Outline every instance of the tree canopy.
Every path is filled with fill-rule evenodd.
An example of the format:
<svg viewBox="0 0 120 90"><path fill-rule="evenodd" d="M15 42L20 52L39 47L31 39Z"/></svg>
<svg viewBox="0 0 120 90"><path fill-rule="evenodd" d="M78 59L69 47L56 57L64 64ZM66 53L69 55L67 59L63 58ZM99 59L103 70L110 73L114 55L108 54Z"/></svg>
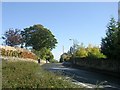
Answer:
<svg viewBox="0 0 120 90"><path fill-rule="evenodd" d="M47 60L49 59L50 61L54 59L54 57L51 51L49 50L51 49L43 48L38 51L33 49L32 52L33 52L39 57L44 60L48 59Z"/></svg>
<svg viewBox="0 0 120 90"><path fill-rule="evenodd" d="M101 47L101 49L102 53L106 55L107 57L108 58L117 60L120 59L120 55L119 57L120 51L120 23L115 21L114 17L113 19L112 17L107 27L106 36L107 37L102 38Z"/></svg>
<svg viewBox="0 0 120 90"><path fill-rule="evenodd" d="M22 49L25 45L25 47L29 47L29 50L31 47L31 49L36 55L42 59L46 59L53 60L54 57L51 51L54 47L55 49L55 47L57 43L57 41L55 37L50 30L44 27L43 25L37 24L38 25L34 25L24 29L22 31L18 29L9 29L9 30L5 32L4 36L1 38L5 40L5 44L9 46L13 46L13 47L17 45L21 45Z"/></svg>
<svg viewBox="0 0 120 90"><path fill-rule="evenodd" d="M55 49L55 47L57 43L57 39L56 41L55 37L50 30L39 24L31 26L29 28L25 28L23 32L22 30L22 35L24 39L24 42L26 47L31 46L33 49L38 50L39 50L45 47L46 48L52 50L54 47Z"/></svg>
<svg viewBox="0 0 120 90"><path fill-rule="evenodd" d="M5 44L9 46L14 46L18 45L22 43L22 38L21 31L18 29L9 29L9 30L5 32L4 36L1 38L5 40Z"/></svg>

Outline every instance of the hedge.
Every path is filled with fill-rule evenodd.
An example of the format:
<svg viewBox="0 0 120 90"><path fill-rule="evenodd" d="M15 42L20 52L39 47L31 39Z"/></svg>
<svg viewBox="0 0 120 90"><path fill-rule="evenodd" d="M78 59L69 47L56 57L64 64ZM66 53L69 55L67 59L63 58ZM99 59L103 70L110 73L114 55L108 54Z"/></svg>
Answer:
<svg viewBox="0 0 120 90"><path fill-rule="evenodd" d="M10 48L11 49L7 48L11 46L3 46L1 47L0 48L0 52L2 56L8 56L13 57L26 58L35 59L36 61L37 57L34 53L33 53L25 49L19 48L13 48L12 46L12 49Z"/></svg>

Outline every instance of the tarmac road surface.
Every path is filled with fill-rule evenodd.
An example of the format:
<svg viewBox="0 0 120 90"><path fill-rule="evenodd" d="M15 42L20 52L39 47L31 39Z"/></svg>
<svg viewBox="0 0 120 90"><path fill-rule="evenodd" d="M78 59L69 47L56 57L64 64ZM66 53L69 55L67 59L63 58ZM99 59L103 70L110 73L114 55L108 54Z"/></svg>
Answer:
<svg viewBox="0 0 120 90"><path fill-rule="evenodd" d="M63 66L61 63L51 63L47 64L43 64L45 65L41 66L47 70L54 72L59 72L63 74L65 76L72 79L72 82L77 84L80 85L81 85L87 88L96 88L96 86L101 87L99 88L104 88L106 90L120 90L120 78L115 77L107 75L106 75L99 73L89 71L81 69L72 68Z"/></svg>

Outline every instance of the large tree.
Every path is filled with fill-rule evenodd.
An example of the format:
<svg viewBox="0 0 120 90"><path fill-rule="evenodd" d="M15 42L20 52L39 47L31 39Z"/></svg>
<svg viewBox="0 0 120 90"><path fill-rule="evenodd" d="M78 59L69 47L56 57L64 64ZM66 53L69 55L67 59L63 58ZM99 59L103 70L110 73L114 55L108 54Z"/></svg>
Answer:
<svg viewBox="0 0 120 90"><path fill-rule="evenodd" d="M117 60L119 60L120 58L120 22L117 23L117 28L116 37L114 43L115 47L114 54Z"/></svg>
<svg viewBox="0 0 120 90"><path fill-rule="evenodd" d="M1 38L5 40L5 44L9 46L13 46L20 45L22 42L22 38L21 31L18 29L9 29L9 30L5 32L4 36Z"/></svg>
<svg viewBox="0 0 120 90"><path fill-rule="evenodd" d="M57 43L57 39L56 41L55 37L50 30L39 24L31 26L29 28L25 28L23 32L22 33L23 39L24 37L24 42L26 47L31 46L33 49L38 50L39 50L45 47L46 48L52 50L54 47L55 49L55 47Z"/></svg>
<svg viewBox="0 0 120 90"><path fill-rule="evenodd" d="M119 44L120 40L119 37L120 39L119 35L120 37L120 24L115 21L114 18L111 18L110 22L107 27L106 37L102 38L101 49L102 53L106 55L108 57L106 58L115 59L117 60L119 56L120 52L119 53L120 47L120 42Z"/></svg>

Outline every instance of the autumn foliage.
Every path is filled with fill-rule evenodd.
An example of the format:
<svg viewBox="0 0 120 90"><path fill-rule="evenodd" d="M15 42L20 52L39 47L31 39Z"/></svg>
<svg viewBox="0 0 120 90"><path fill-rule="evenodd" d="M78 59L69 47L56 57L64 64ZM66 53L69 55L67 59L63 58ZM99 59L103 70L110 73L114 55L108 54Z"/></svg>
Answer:
<svg viewBox="0 0 120 90"><path fill-rule="evenodd" d="M24 58L35 59L36 61L37 57L34 53L33 53L25 49L20 48L16 47L18 48L7 46L0 46L0 52L2 56L6 56L15 57Z"/></svg>

